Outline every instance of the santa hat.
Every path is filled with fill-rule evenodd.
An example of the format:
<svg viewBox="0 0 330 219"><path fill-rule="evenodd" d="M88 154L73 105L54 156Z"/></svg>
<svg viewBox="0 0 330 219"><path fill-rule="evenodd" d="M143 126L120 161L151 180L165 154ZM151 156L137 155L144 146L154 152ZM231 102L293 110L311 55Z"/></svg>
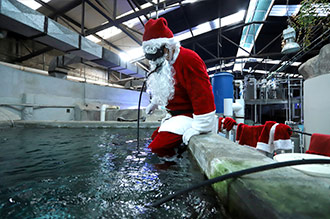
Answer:
<svg viewBox="0 0 330 219"><path fill-rule="evenodd" d="M293 147L292 142L290 138L292 134L292 131L290 126L280 123L275 127L274 140L274 150L291 150Z"/></svg>
<svg viewBox="0 0 330 219"><path fill-rule="evenodd" d="M271 152L271 148L270 141L269 142L270 133L272 126L276 124L276 122L272 121L267 121L264 126L258 140L256 148L259 150L269 152Z"/></svg>
<svg viewBox="0 0 330 219"><path fill-rule="evenodd" d="M258 140L259 137L264 127L264 125L252 126L247 125L243 125L242 128L239 138L239 144L242 145L254 147L256 147Z"/></svg>
<svg viewBox="0 0 330 219"><path fill-rule="evenodd" d="M243 123L239 123L236 129L236 141L237 143L240 139L243 127L244 126L246 125Z"/></svg>
<svg viewBox="0 0 330 219"><path fill-rule="evenodd" d="M313 134L312 134L310 143L309 148L306 152L306 153L313 154L317 154L321 155L328 156L330 157L330 135L328 135L315 133Z"/></svg>
<svg viewBox="0 0 330 219"><path fill-rule="evenodd" d="M169 29L168 24L165 18L161 17L161 18L154 20L156 19L150 19L145 25L145 29L143 37L143 41L142 45L145 53L149 53L154 54L156 53L156 49L161 47L161 46L165 44L169 44L172 45L176 43L175 39L174 41L174 36L171 30Z"/></svg>

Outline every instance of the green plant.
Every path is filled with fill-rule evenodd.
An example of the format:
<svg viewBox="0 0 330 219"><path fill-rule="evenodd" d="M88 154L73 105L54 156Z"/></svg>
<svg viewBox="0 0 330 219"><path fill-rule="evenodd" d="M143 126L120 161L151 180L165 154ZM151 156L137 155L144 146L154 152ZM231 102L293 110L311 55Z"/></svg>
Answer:
<svg viewBox="0 0 330 219"><path fill-rule="evenodd" d="M296 16L292 16L288 21L291 26L296 30L297 34L297 40L303 48L308 47L311 43L314 37L319 33L330 28L330 5L329 0L301 0L301 7L298 14ZM326 16L319 16L320 12L321 13Z"/></svg>

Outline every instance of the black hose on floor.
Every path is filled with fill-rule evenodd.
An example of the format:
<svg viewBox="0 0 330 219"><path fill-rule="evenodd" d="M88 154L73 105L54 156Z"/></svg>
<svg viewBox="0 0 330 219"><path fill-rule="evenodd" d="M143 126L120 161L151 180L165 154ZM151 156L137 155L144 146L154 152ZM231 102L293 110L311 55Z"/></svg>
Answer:
<svg viewBox="0 0 330 219"><path fill-rule="evenodd" d="M279 162L274 163L255 167L242 170L234 172L217 177L207 180L183 190L181 190L173 194L163 198L153 203L146 205L146 207L157 207L164 203L169 201L183 194L187 193L200 187L210 185L214 183L226 180L232 178L240 177L241 176L254 173L272 169L296 165L311 164L330 164L330 159L303 159L301 160L295 160L291 161Z"/></svg>

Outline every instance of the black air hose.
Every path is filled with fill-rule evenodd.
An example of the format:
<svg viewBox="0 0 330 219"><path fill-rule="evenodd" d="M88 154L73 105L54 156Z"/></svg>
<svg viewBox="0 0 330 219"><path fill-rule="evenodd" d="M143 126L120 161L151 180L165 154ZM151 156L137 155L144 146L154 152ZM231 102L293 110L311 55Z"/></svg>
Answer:
<svg viewBox="0 0 330 219"><path fill-rule="evenodd" d="M139 135L140 115L140 107L141 103L142 95L146 82L146 80L144 80L142 86L139 97L138 108L137 124L137 150L139 154L139 142L140 138Z"/></svg>
<svg viewBox="0 0 330 219"><path fill-rule="evenodd" d="M138 109L137 124L137 150L139 154L139 142L140 138L139 136L140 114L140 108L142 96L143 91L145 87L146 81L147 78L152 74L158 71L162 65L164 63L160 63L156 68L148 73L145 80L143 82L139 97L138 105Z"/></svg>
<svg viewBox="0 0 330 219"><path fill-rule="evenodd" d="M210 185L214 183L226 180L232 178L234 178L249 174L263 171L273 169L290 166L296 165L309 164L330 164L330 159L304 159L300 160L295 160L291 161L279 162L274 163L255 167L242 170L234 172L217 177L207 180L192 186L186 189L181 190L173 194L163 198L153 203L145 205L147 206L145 207L157 207L164 203L173 199L181 195L189 192L203 186Z"/></svg>

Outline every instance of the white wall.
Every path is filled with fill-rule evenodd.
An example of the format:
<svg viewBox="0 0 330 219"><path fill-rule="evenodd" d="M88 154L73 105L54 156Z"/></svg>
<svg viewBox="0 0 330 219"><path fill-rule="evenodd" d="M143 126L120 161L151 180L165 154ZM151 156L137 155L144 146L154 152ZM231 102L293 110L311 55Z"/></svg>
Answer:
<svg viewBox="0 0 330 219"><path fill-rule="evenodd" d="M95 85L70 81L49 76L26 72L11 68L6 66L0 65L0 104L9 103L24 103L46 105L50 105L63 106L81 104L103 104L116 105L123 109L131 107L137 107L138 104L139 92L125 89L115 88ZM45 108L41 109L34 109L28 120L63 120L65 121L74 119L73 110L72 108L68 113L66 108ZM144 93L142 100L141 106L146 106L149 101L148 95ZM19 114L22 113L11 108L8 109ZM26 108L24 109L28 111L32 109Z"/></svg>
<svg viewBox="0 0 330 219"><path fill-rule="evenodd" d="M326 74L308 79L304 82L304 120L305 132L311 133L315 133L326 134L330 135L330 74ZM305 147L309 148L310 137L306 137L306 142Z"/></svg>

